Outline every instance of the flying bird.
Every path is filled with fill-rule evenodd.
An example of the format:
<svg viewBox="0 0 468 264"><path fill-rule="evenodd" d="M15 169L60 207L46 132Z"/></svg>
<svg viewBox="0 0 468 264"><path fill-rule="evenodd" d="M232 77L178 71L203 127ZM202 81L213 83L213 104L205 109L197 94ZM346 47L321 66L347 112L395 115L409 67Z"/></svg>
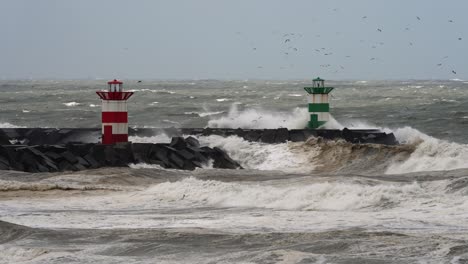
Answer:
<svg viewBox="0 0 468 264"><path fill-rule="evenodd" d="M375 60L374 56L373 58L369 59L371 60Z"/></svg>
<svg viewBox="0 0 468 264"><path fill-rule="evenodd" d="M453 23L455 21L451 20L448 20L448 22Z"/></svg>
<svg viewBox="0 0 468 264"><path fill-rule="evenodd" d="M368 16L363 16L362 19L366 19L367 17Z"/></svg>
<svg viewBox="0 0 468 264"><path fill-rule="evenodd" d="M458 40L462 40L461 36L460 38L459 36Z"/></svg>
<svg viewBox="0 0 468 264"><path fill-rule="evenodd" d="M378 27L377 31L381 32L383 31L379 28Z"/></svg>
<svg viewBox="0 0 468 264"><path fill-rule="evenodd" d="M415 17L419 20L421 20L421 18L419 16Z"/></svg>
<svg viewBox="0 0 468 264"><path fill-rule="evenodd" d="M454 74L457 74L456 71L452 70L453 75Z"/></svg>
<svg viewBox="0 0 468 264"><path fill-rule="evenodd" d="M286 43L292 41L289 39L287 39L283 42Z"/></svg>
<svg viewBox="0 0 468 264"><path fill-rule="evenodd" d="M442 63L438 63L437 66L440 66L438 67L442 66Z"/></svg>

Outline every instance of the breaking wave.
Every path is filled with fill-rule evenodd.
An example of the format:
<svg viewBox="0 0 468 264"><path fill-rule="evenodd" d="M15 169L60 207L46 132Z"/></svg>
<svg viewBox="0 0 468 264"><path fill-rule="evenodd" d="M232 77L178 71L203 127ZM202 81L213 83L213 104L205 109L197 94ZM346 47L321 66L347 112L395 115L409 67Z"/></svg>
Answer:
<svg viewBox="0 0 468 264"><path fill-rule="evenodd" d="M0 128L24 128L24 126L20 126L16 125L6 122L0 122Z"/></svg>
<svg viewBox="0 0 468 264"><path fill-rule="evenodd" d="M183 197L184 202L190 202L200 205L206 205L222 207L256 207L289 210L319 210L332 211L351 210L380 207L392 207L412 197L425 196L428 192L419 183L395 184L382 184L376 185L348 182L295 183L286 185L270 184L230 183L211 180L201 180L192 177L174 182L165 182L154 186L144 191L144 195L153 195L154 199L170 201L177 201Z"/></svg>
<svg viewBox="0 0 468 264"><path fill-rule="evenodd" d="M282 127L290 129L301 129L305 127L308 121L307 108L296 108L291 112L273 112L260 109L250 109L242 111L238 110L238 104L232 104L227 116L211 119L208 123L208 127L219 128L240 128L247 129L280 128Z"/></svg>
<svg viewBox="0 0 468 264"><path fill-rule="evenodd" d="M405 127L393 131L396 137L400 142L408 144L414 144L418 145L408 158L402 161L391 164L385 173L389 174L396 174L423 171L442 171L468 168L468 144L461 144L438 139L427 135L411 127Z"/></svg>
<svg viewBox="0 0 468 264"><path fill-rule="evenodd" d="M120 188L115 187L111 187L103 185L90 184L88 185L81 185L70 183L56 183L34 182L28 182L10 181L0 180L0 192L7 191L39 191L62 190L79 190L83 191L98 190L120 190Z"/></svg>
<svg viewBox="0 0 468 264"><path fill-rule="evenodd" d="M198 137L201 144L213 147L219 147L227 151L229 155L246 169L267 170L278 170L288 172L306 173L319 172L335 173L386 174L399 174L426 171L442 171L468 168L468 145L445 141L431 137L413 128L405 127L392 131L401 145L391 146L372 144L354 144L341 140L324 140L320 138L311 138L306 142L290 142L279 144L268 144L256 142L249 142L237 136L224 137L215 135ZM170 143L170 138L164 134L151 137L131 137L130 141L145 143Z"/></svg>
<svg viewBox="0 0 468 264"><path fill-rule="evenodd" d="M62 103L66 106L69 107L73 107L81 105L80 103L76 102L70 102L66 103Z"/></svg>

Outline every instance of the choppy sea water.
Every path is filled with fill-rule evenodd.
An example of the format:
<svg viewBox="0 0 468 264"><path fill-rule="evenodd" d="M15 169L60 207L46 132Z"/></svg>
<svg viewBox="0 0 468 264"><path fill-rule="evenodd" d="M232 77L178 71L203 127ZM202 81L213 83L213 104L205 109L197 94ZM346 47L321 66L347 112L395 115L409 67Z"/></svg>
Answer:
<svg viewBox="0 0 468 264"><path fill-rule="evenodd" d="M247 142L237 137L222 138L218 136L198 137L202 144L222 147L246 169L242 170L218 170L208 167L191 171L167 170L147 164L134 164L129 168L109 168L80 172L36 174L6 171L0 173L0 263L321 263L468 263L468 135L468 82L462 80L432 81L352 81L330 82L336 88L332 93L331 101L333 119L328 127L380 128L394 133L402 146L354 145L341 141L314 139L301 143L267 144ZM182 127L303 128L307 121L306 98L302 87L309 85L310 81L221 81L211 80L165 81L125 81L126 89L136 91L128 104L130 125L137 127ZM105 88L105 81L0 81L0 122L2 127L98 127L100 120L100 102L94 91ZM131 137L132 142L169 142L166 135L152 137Z"/></svg>

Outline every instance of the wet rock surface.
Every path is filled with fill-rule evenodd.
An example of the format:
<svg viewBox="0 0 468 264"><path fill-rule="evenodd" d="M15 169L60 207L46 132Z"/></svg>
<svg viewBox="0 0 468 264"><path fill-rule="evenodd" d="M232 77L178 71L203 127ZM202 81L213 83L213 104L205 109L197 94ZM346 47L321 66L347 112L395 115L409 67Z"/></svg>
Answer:
<svg viewBox="0 0 468 264"><path fill-rule="evenodd" d="M0 169L22 171L35 173L42 172L75 171L105 167L126 167L133 163L139 163L156 164L165 168L187 170L194 170L195 168L204 166L212 162L214 168L231 169L237 169L242 168L238 163L230 158L229 155L219 148L200 147L199 141L192 137L185 139L182 137L174 137L171 143L167 144L133 143L124 143L112 145L106 145L91 143L69 143L61 145L4 145L0 146Z"/></svg>
<svg viewBox="0 0 468 264"><path fill-rule="evenodd" d="M382 132L378 130L351 130L346 128L342 130L311 130L307 129L289 130L285 128L273 129L235 129L205 128L129 129L129 136L149 137L163 133L173 138L169 144L126 143L113 145L105 145L99 144L101 136L101 128L78 128L64 129L42 128L5 128L0 130L0 170L12 170L34 172L76 171L104 167L125 167L132 163L139 163L156 164L165 168L190 170L210 164L215 168L236 169L241 167L238 162L232 160L224 150L217 148L212 148L201 146L197 139L191 136L184 138L183 135L216 135L224 137L237 136L246 140L274 144L283 143L288 141L297 142L304 141L311 137L318 137L329 140L338 139L343 139L349 142L359 144L368 143L390 145L398 144L393 134Z"/></svg>
<svg viewBox="0 0 468 264"><path fill-rule="evenodd" d="M333 129L319 129L315 130L305 129L293 129L289 130L285 128L271 129L249 129L209 128L175 128L129 128L129 136L149 137L161 134L165 134L171 137L180 137L184 135L202 135L204 136L217 135L225 137L232 136L237 136L249 141L260 142L272 144L283 143L288 141L297 142L305 141L311 137L321 137L325 139L343 139L349 142L362 144L366 143L390 145L396 145L398 143L393 133L386 133L379 130L368 129L362 130L353 130L345 128L343 130ZM9 144L9 141L14 141L25 145L60 144L64 144L74 142L99 143L101 136L101 128L75 128L65 129L43 128L4 128L0 130L0 145ZM192 140L188 138L189 144L192 144ZM171 144L177 144L177 141Z"/></svg>

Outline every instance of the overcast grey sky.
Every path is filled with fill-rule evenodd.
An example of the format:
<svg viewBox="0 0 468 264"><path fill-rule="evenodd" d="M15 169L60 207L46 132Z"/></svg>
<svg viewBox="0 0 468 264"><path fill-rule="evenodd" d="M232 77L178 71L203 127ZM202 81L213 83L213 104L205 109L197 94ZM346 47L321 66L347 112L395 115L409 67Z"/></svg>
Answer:
<svg viewBox="0 0 468 264"><path fill-rule="evenodd" d="M0 78L7 79L27 78L78 79L84 78L181 79L213 78L218 79L283 79L308 78L320 75L328 79L468 79L468 1L464 0L334 0L277 1L273 0L169 0L165 1L83 0L78 1L64 0L0 0Z"/></svg>

